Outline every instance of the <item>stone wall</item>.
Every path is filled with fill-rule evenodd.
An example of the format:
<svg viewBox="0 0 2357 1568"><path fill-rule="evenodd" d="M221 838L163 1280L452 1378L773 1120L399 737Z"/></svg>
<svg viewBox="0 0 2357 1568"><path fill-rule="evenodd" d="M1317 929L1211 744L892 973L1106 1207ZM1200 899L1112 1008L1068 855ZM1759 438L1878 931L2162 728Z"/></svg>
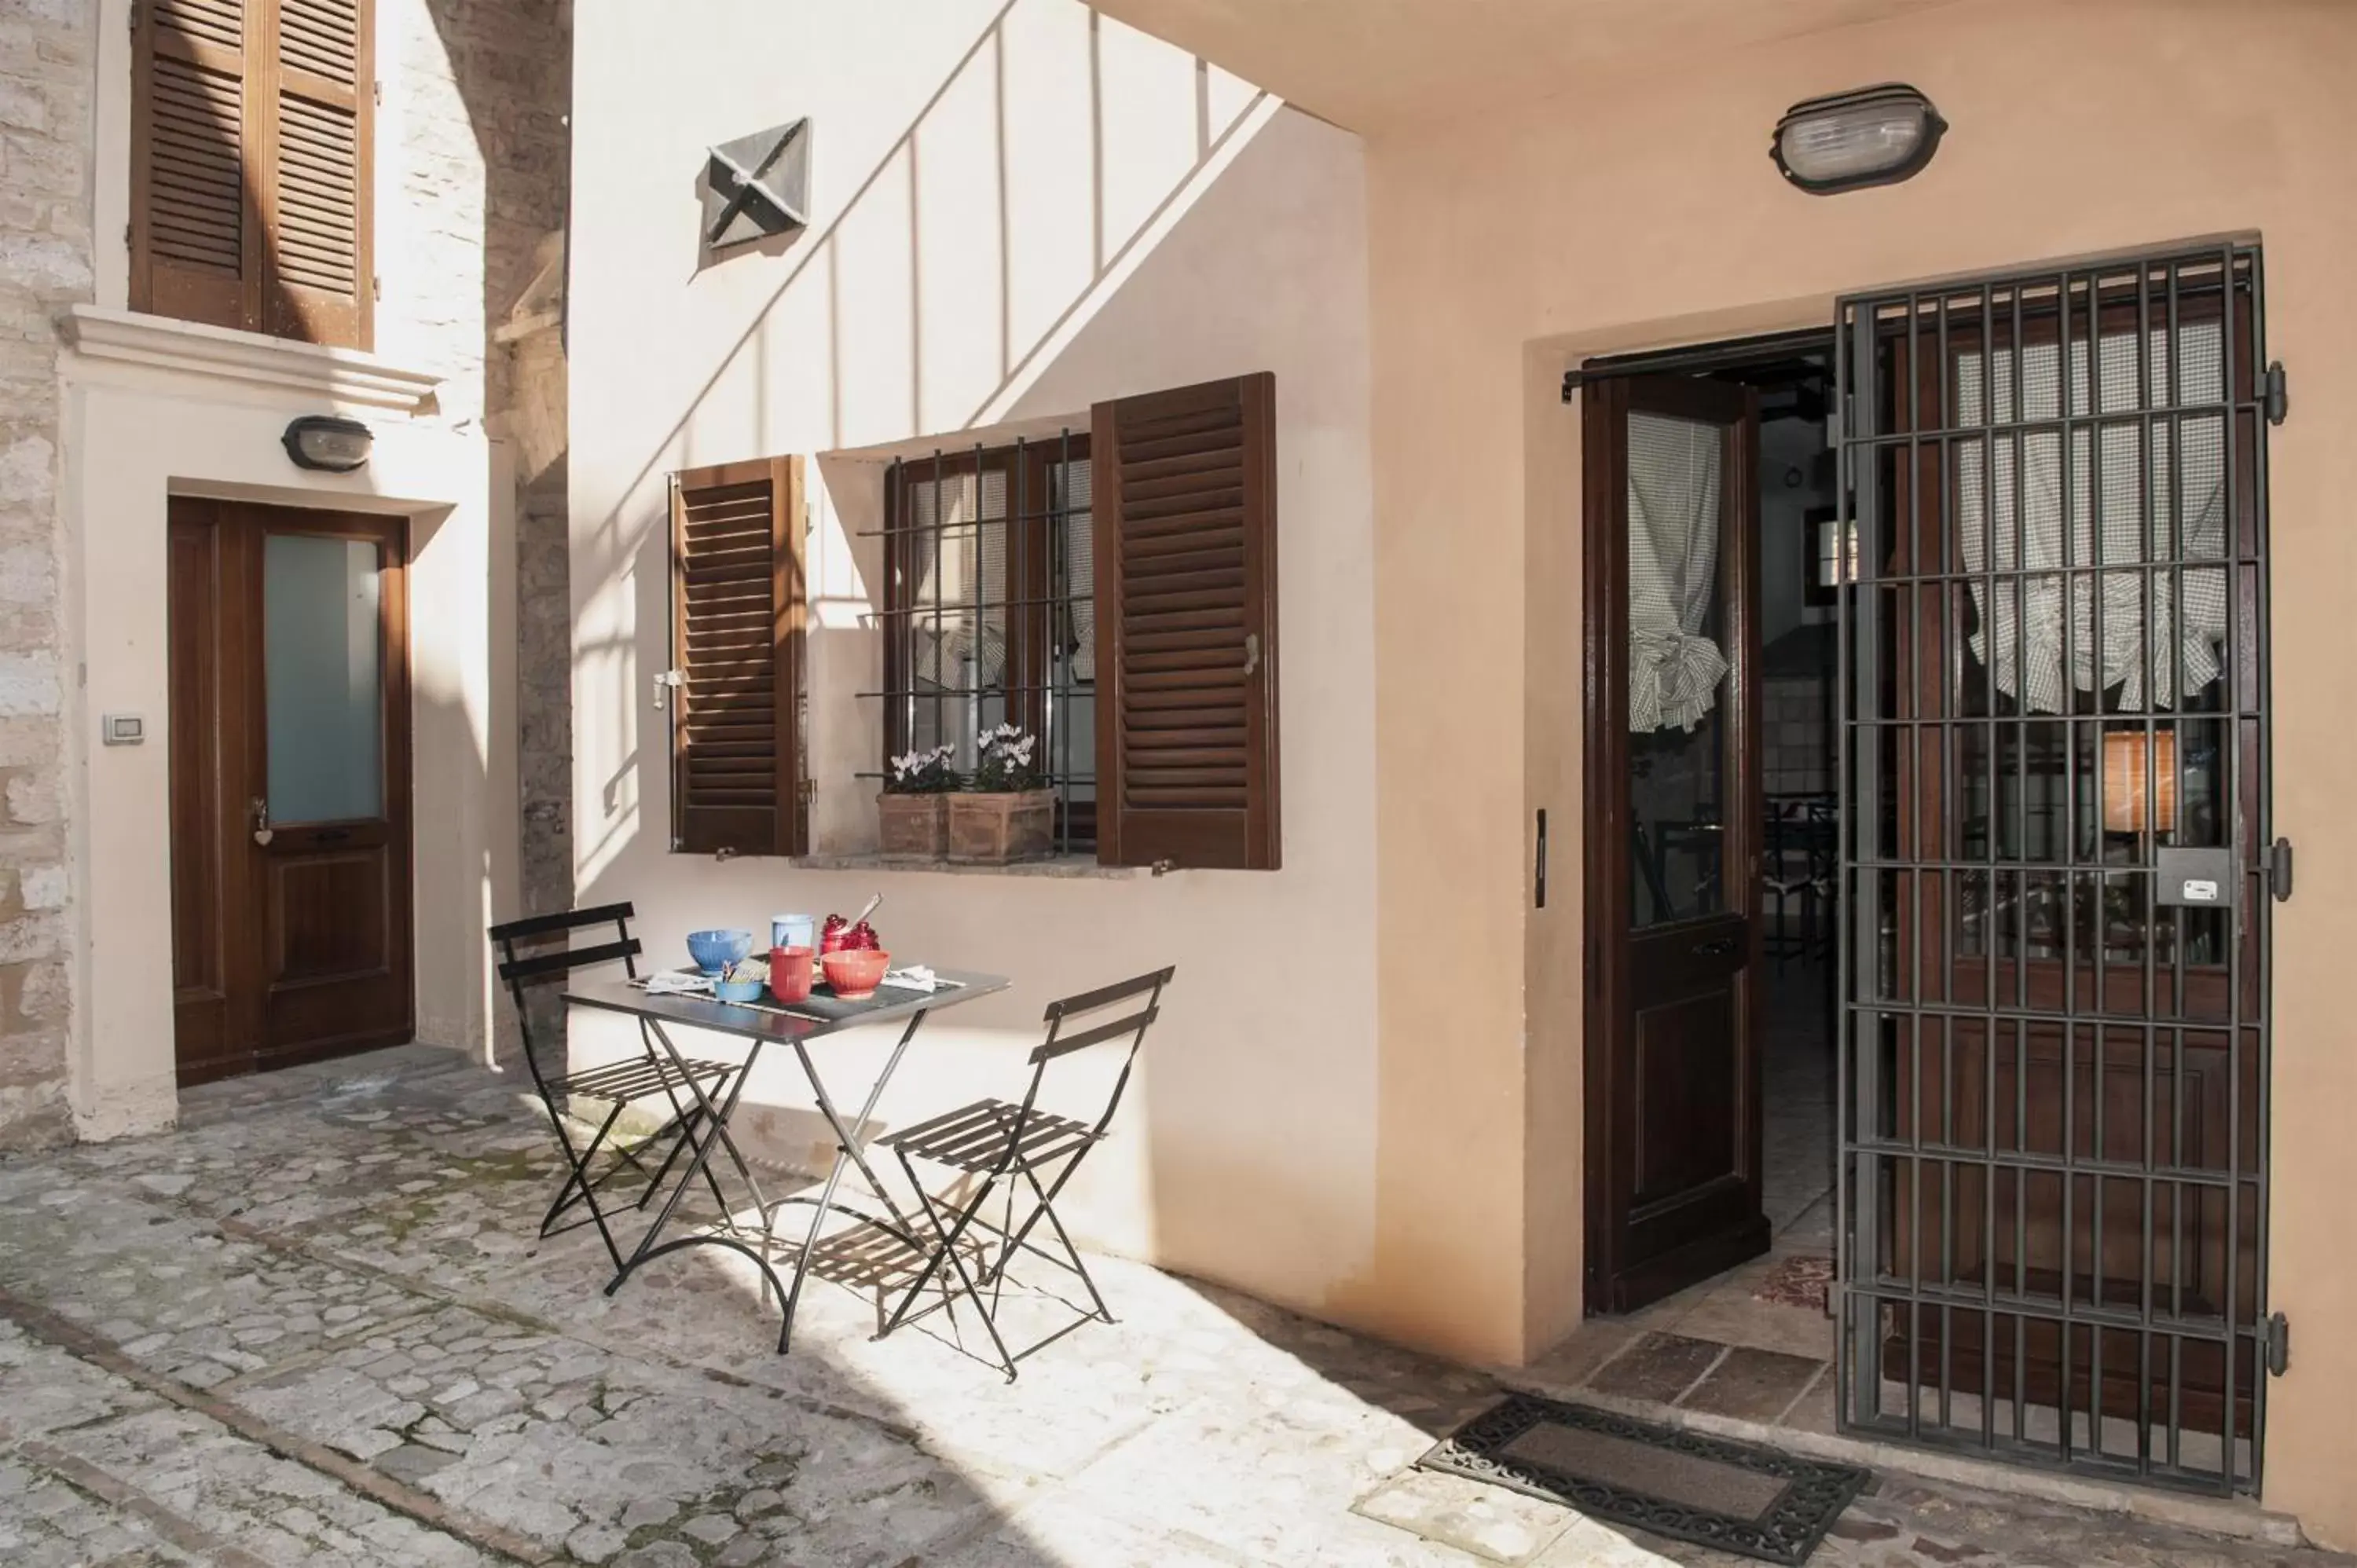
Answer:
<svg viewBox="0 0 2357 1568"><path fill-rule="evenodd" d="M95 84L95 0L0 0L0 1150L59 1142L70 1137L67 1058L73 1000L65 956L70 938L64 797L64 657L58 561L59 392L55 315L66 306L93 297L91 143Z"/></svg>

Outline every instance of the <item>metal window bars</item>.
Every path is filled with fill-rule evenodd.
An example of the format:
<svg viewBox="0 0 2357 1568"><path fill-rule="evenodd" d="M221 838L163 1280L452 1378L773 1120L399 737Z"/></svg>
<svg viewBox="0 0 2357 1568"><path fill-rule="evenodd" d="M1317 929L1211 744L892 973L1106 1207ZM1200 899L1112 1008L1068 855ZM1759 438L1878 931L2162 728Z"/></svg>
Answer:
<svg viewBox="0 0 2357 1568"><path fill-rule="evenodd" d="M975 767L983 736L1000 724L1012 724L1039 737L1036 758L1055 800L1056 853L1089 853L1095 844L1095 639L1090 438L1066 429L1054 437L897 460L887 473L885 527L868 535L884 541L885 608L865 618L884 634L883 685L858 695L881 701L884 769L893 756L947 745L961 771Z"/></svg>
<svg viewBox="0 0 2357 1568"><path fill-rule="evenodd" d="M1837 1403L1846 1432L2228 1494L2259 1487L2268 1369L2280 1341L2266 1300L2271 901L2264 297L2257 250L2233 245L1847 297L1837 311L1842 523L1861 531L1857 579L1838 607L1843 837Z"/></svg>

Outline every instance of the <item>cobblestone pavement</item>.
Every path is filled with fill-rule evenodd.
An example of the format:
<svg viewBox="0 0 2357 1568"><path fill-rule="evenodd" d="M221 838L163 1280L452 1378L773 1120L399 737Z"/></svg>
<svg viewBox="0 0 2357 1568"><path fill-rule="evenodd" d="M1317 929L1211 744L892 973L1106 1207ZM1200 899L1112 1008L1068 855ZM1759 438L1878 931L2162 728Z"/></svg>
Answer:
<svg viewBox="0 0 2357 1568"><path fill-rule="evenodd" d="M608 1267L593 1232L535 1237L558 1168L533 1102L447 1054L414 1048L191 1092L178 1133L0 1163L0 1562L37 1568L72 1563L371 1564L611 1563L626 1568L791 1564L797 1568L1124 1568L1127 1565L1626 1565L1729 1561L1679 1546L1631 1540L1560 1509L1411 1468L1426 1444L1495 1397L1489 1379L1377 1347L1230 1294L1107 1259L1100 1278L1123 1323L1086 1327L1038 1356L1012 1387L964 1352L943 1317L877 1343L875 1293L854 1283L814 1287L790 1357L773 1355L774 1319L748 1265L716 1249L691 1249L603 1295ZM1816 1557L1822 1564L2348 1564L2321 1553L2190 1535L2116 1517L2008 1501L1885 1477Z"/></svg>

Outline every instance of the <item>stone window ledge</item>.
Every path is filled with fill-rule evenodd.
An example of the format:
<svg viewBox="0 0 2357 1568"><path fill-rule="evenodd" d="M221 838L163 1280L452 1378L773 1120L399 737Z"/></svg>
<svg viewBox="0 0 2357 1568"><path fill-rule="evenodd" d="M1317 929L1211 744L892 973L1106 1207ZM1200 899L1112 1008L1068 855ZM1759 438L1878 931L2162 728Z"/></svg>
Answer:
<svg viewBox="0 0 2357 1568"><path fill-rule="evenodd" d="M81 360L143 366L302 393L340 404L380 408L414 415L431 413L441 377L438 373L405 369L361 350L301 342L209 325L88 305L72 306L58 321L61 336Z"/></svg>
<svg viewBox="0 0 2357 1568"><path fill-rule="evenodd" d="M1074 879L1127 880L1154 875L1151 867L1105 866L1091 856L1071 855L1003 865L955 863L865 853L843 854L816 854L787 858L785 864L796 869L807 870Z"/></svg>

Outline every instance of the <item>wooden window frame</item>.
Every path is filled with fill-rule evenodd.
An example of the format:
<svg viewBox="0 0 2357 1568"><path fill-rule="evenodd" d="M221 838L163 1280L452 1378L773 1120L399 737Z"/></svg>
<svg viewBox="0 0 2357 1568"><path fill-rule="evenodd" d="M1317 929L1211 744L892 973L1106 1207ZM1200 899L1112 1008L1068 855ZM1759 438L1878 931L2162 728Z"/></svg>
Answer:
<svg viewBox="0 0 2357 1568"><path fill-rule="evenodd" d="M888 472L885 495L885 534L883 766L913 747L909 709L917 695L907 624L930 611L915 602L917 585L922 581L921 556L941 530L907 521L909 489L967 478L1004 474L1010 576L1004 611L1008 630L1006 671L999 685L1008 721L1039 738L1044 750L1042 770L1058 797L1056 842L1074 853L1094 853L1098 844L1098 812L1095 800L1072 799L1070 785L1092 781L1095 754L1070 757L1073 768L1062 768L1048 737L1059 622L1077 604L1095 596L1056 592L1053 526L1068 510L1054 504L1053 470L1068 463L1092 461L1091 436L1082 432L905 461ZM1095 703L1095 682L1072 681L1069 693L1073 703Z"/></svg>

